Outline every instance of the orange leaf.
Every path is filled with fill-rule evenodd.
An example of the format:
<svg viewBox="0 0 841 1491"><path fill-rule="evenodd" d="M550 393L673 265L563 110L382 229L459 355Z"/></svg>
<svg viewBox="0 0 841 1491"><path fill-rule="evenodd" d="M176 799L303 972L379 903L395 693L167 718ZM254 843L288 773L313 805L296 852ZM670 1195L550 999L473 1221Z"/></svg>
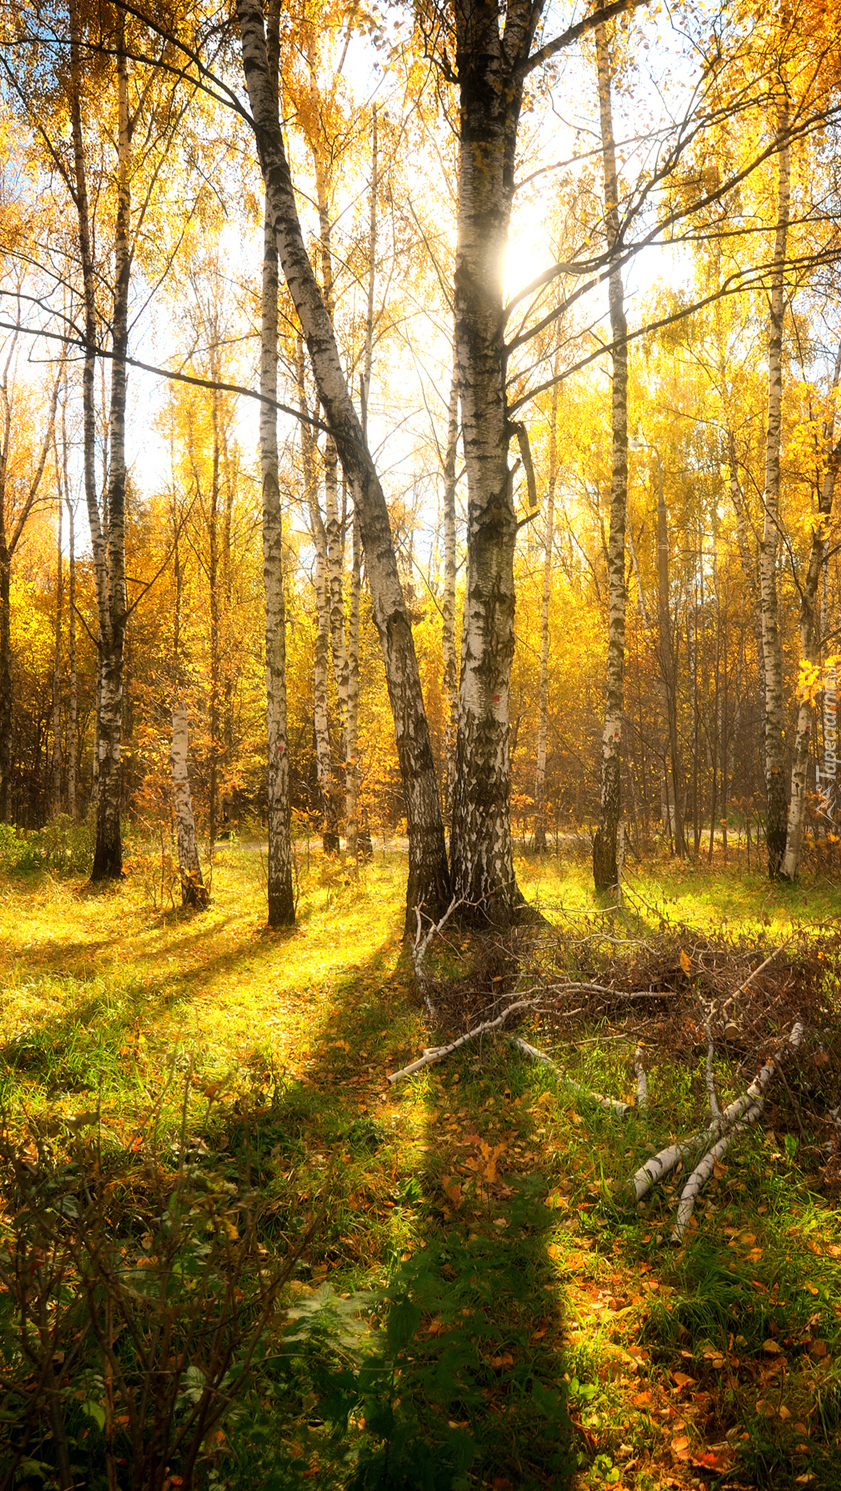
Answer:
<svg viewBox="0 0 841 1491"><path fill-rule="evenodd" d="M691 960L685 951L681 948L680 957L680 961L683 971L688 975L691 970Z"/></svg>

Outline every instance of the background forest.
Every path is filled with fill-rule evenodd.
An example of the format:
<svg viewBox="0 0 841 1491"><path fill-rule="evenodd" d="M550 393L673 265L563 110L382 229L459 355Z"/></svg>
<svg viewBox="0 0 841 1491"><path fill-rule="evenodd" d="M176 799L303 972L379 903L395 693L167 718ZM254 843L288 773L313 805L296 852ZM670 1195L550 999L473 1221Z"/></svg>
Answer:
<svg viewBox="0 0 841 1491"><path fill-rule="evenodd" d="M838 1491L841 1423L841 1090L837 673L841 657L839 517L841 12L823 0L573 6L548 0L288 0L0 3L0 1491L303 1491L562 1491Z"/></svg>
<svg viewBox="0 0 841 1491"><path fill-rule="evenodd" d="M492 614L478 650L508 656L493 774L511 799L515 830L542 847L551 835L624 821L629 853L641 854L656 836L678 855L727 854L732 835L755 845L772 821L771 873L797 874L801 843L834 843L835 642L841 605L833 492L838 455L834 420L840 339L837 285L837 45L828 9L728 6L717 12L631 10L615 21L564 30L564 16L541 15L543 45L519 76L521 118L506 124L517 158L502 169L487 271L504 317L506 343L491 351L506 380L501 446L515 442L503 505L507 619ZM154 827L170 814L173 717L189 725L189 779L202 834L267 821L266 644L257 389L261 342L262 180L245 113L234 19L181 8L165 16L77 6L27 9L7 16L3 67L4 450L0 500L0 820L28 828L94 811L99 773L120 754L119 811ZM469 714L471 636L462 623L467 566L484 499L470 465L477 417L457 269L469 256L463 160L476 106L454 70L446 12L299 7L275 17L280 107L304 240L384 489L445 814L452 814L459 716ZM311 373L298 312L280 277L278 367L288 790L295 833L405 832L406 806L352 486L323 417L323 375ZM621 756L621 810L604 795ZM112 736L116 689L122 741Z"/></svg>

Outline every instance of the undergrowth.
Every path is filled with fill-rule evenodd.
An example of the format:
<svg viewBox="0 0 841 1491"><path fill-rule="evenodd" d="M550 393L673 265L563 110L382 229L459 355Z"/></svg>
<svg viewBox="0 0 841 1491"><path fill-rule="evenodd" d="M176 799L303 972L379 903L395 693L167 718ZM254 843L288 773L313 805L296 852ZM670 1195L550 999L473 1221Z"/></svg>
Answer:
<svg viewBox="0 0 841 1491"><path fill-rule="evenodd" d="M559 930L553 953L530 949L530 980L595 976L621 990L662 977L662 1002L644 1015L650 1108L622 1122L592 1103L580 1087L633 1099L631 1059L642 1021L608 999L564 1020L535 1008L519 1033L554 1056L578 1089L493 1036L391 1088L384 1079L442 1034L456 1033L524 977L525 952L454 933L441 943L431 972L449 997L430 1031L400 938L404 868L399 856L378 855L357 881L310 850L300 865L299 927L288 934L265 931L260 853L245 842L216 852L211 907L193 914L153 905L137 880L95 896L52 863L28 862L5 840L0 881L0 1095L4 1112L0 1233L0 1487L71 1487L343 1488L604 1487L836 1488L840 1479L837 1146L829 1111L838 1100L833 1024L839 989L827 928L839 907L832 887L776 888L738 872L632 868L623 907L602 906L589 891L584 866L523 858L517 878ZM818 1035L772 1097L763 1125L741 1137L706 1189L684 1246L668 1245L680 1178L629 1210L620 1185L656 1148L704 1123L703 1038L687 1000L749 968L801 927L715 1057L721 1098L742 1092L793 1010L772 1007L790 977Z"/></svg>

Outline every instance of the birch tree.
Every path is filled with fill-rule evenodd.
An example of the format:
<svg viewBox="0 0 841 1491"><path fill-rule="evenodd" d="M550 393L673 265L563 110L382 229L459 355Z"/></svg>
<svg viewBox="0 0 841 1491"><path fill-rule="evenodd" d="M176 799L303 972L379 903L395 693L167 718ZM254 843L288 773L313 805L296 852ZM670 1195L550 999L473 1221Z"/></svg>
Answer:
<svg viewBox="0 0 841 1491"><path fill-rule="evenodd" d="M264 237L261 298L260 445L262 488L262 523L265 612L267 709L268 892L268 924L272 926L292 925L295 919L290 822L286 679L286 620L284 586L283 540L277 436L278 300L279 288L277 250L267 201L264 205ZM268 16L268 65L277 96L278 56L278 0L271 0Z"/></svg>
<svg viewBox="0 0 841 1491"><path fill-rule="evenodd" d="M46 420L46 428L40 443L27 441L27 419L19 389L16 396L14 372L18 341L13 336L9 342L0 384L0 564L0 823L9 822L11 813L12 723L13 711L11 629L11 576L13 560L39 496L49 451L54 439L54 422L59 383L56 378Z"/></svg>
<svg viewBox="0 0 841 1491"><path fill-rule="evenodd" d="M766 786L766 845L769 877L777 878L781 872L787 837L787 800L785 770L784 731L783 662L780 634L777 565L780 537L780 461L783 375L782 362L786 267L791 188L788 98L784 80L777 97L775 129L777 149L776 225L770 288L767 350L768 383L762 539L760 545L759 568L763 648L765 706L764 743Z"/></svg>
<svg viewBox="0 0 841 1491"><path fill-rule="evenodd" d="M602 741L600 818L593 844L593 868L596 890L605 891L618 884L617 839L621 813L621 771L624 710L625 630L626 601L625 578L625 529L627 502L628 445L628 360L622 271L614 265L609 274L608 289L612 346L612 463L608 563L608 646L605 713ZM611 97L611 57L604 25L598 24L595 33L605 199L605 228L609 252L614 255L620 246L619 186L613 129Z"/></svg>
<svg viewBox="0 0 841 1491"><path fill-rule="evenodd" d="M321 403L355 500L378 632L382 646L407 810L409 865L407 892L407 929L415 929L414 907L422 905L427 915L440 917L450 900L449 873L434 765L410 623L399 577L384 494L364 438L340 360L334 330L304 245L286 154L272 96L262 12L256 0L239 0L238 13L245 75L272 226L284 275L305 336Z"/></svg>
<svg viewBox="0 0 841 1491"><path fill-rule="evenodd" d="M814 681L820 674L822 630L819 606L821 581L825 573L828 549L828 531L833 509L836 483L841 462L841 441L835 440L837 392L841 369L841 346L834 365L828 408L822 431L822 468L818 475L816 511L813 518L807 567L800 584L800 687L794 739L791 779L791 799L788 817L785 851L780 869L782 878L794 881L799 871L803 837L810 752L814 737Z"/></svg>

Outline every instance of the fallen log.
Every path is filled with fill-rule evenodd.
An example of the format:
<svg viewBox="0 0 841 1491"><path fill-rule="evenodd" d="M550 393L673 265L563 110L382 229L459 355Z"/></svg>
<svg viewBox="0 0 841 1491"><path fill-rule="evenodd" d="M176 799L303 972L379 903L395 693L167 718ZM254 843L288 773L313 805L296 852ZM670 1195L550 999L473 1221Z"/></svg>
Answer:
<svg viewBox="0 0 841 1491"><path fill-rule="evenodd" d="M802 1023L797 1020L784 1044L776 1054L766 1062L745 1094L735 1100L704 1130L665 1148L642 1165L626 1185L635 1202L639 1202L657 1184L669 1174L686 1155L700 1150L711 1143L715 1143L737 1125L759 1099L763 1100L768 1086L786 1052L799 1046L803 1033Z"/></svg>
<svg viewBox="0 0 841 1491"><path fill-rule="evenodd" d="M622 1118L626 1118L634 1106L631 1104L609 1098L588 1089L570 1077L561 1067L545 1054L519 1037L508 1037L508 1043L525 1054L531 1059L552 1069L562 1081L580 1095Z"/></svg>
<svg viewBox="0 0 841 1491"><path fill-rule="evenodd" d="M518 1000L506 1008L501 1015L494 1019L486 1021L444 1046L427 1048L415 1062L387 1076L388 1084L393 1084L400 1079L410 1075L448 1056L466 1044L489 1032L499 1028L511 1015L526 1009L534 1008L538 1000Z"/></svg>

